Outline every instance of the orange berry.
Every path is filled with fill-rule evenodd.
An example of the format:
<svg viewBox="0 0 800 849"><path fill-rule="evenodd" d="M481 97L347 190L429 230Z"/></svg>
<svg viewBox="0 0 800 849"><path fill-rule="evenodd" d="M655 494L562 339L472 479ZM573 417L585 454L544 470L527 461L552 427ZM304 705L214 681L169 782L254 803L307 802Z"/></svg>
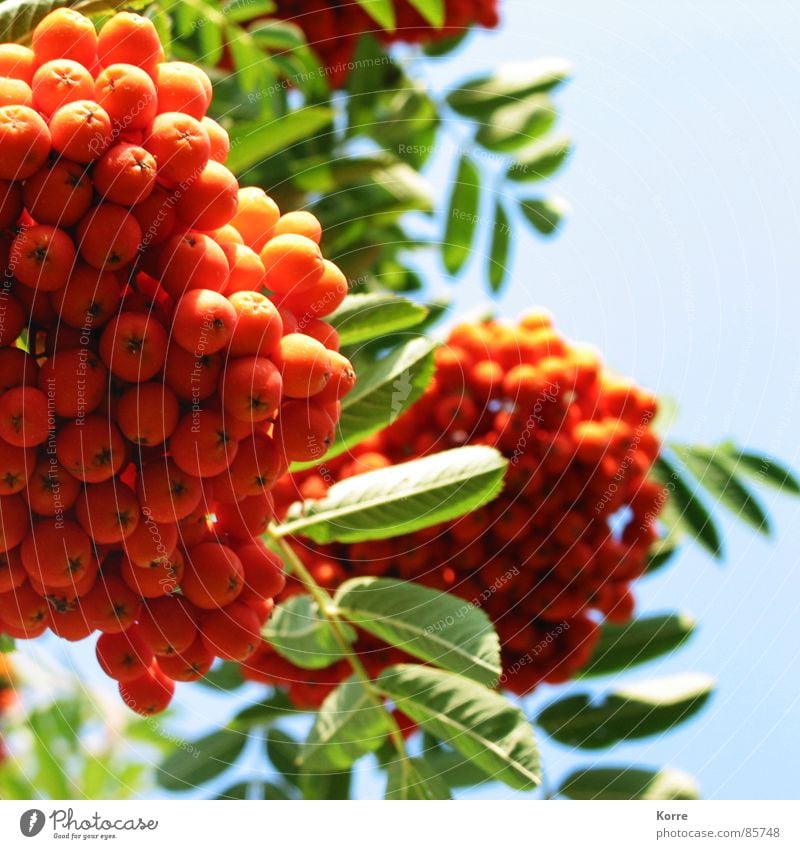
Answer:
<svg viewBox="0 0 800 849"><path fill-rule="evenodd" d="M147 129L156 116L158 106L155 85L151 78L143 69L132 64L120 64L111 64L99 73L94 84L94 98L107 112L117 133Z"/></svg>
<svg viewBox="0 0 800 849"><path fill-rule="evenodd" d="M0 162L0 180L24 180L34 175L45 163L49 154L51 145L51 133L43 119L30 107L9 105L0 107L0 148L3 152Z"/></svg>
<svg viewBox="0 0 800 849"><path fill-rule="evenodd" d="M125 206L131 206L149 197L156 184L156 161L149 152L139 146L127 144L117 144L111 148L99 159L94 168L93 177L95 187L99 194L107 201Z"/></svg>
<svg viewBox="0 0 800 849"><path fill-rule="evenodd" d="M213 89L207 74L199 68L187 62L161 62L156 68L155 79L157 90L159 112L185 113L200 121L204 116L211 103Z"/></svg>
<svg viewBox="0 0 800 849"><path fill-rule="evenodd" d="M177 202L177 216L186 226L204 230L212 230L228 224L236 213L238 201L238 182L233 174L223 165L210 159L201 173L196 176L180 195Z"/></svg>
<svg viewBox="0 0 800 849"><path fill-rule="evenodd" d="M299 293L311 288L319 281L324 271L323 259L318 245L304 236L292 234L285 234L271 237L259 253L265 268L267 288L278 294Z"/></svg>
<svg viewBox="0 0 800 849"><path fill-rule="evenodd" d="M238 195L238 207L231 223L242 236L246 245L256 252L260 252L272 234L275 225L280 216L279 206L259 187L246 187L240 189Z"/></svg>
<svg viewBox="0 0 800 849"><path fill-rule="evenodd" d="M33 77L32 88L33 103L40 112L50 115L62 106L75 101L91 99L94 94L94 81L88 70L82 65L72 60L60 58L47 62L39 67Z"/></svg>
<svg viewBox="0 0 800 849"><path fill-rule="evenodd" d="M60 155L80 163L88 163L97 160L112 143L112 124L108 113L97 103L89 99L85 99L68 103L57 110L50 119L49 128L53 147Z"/></svg>
<svg viewBox="0 0 800 849"><path fill-rule="evenodd" d="M157 115L152 124L143 145L154 157L158 165L158 181L168 188L180 185L187 185L203 171L210 157L210 142L207 131L197 120L183 113L171 112Z"/></svg>
<svg viewBox="0 0 800 849"><path fill-rule="evenodd" d="M73 227L88 211L93 201L93 186L85 166L65 159L58 159L50 166L45 166L30 177L24 184L23 192L25 207L37 223L65 227Z"/></svg>
<svg viewBox="0 0 800 849"><path fill-rule="evenodd" d="M59 8L48 14L34 29L32 39L32 49L39 65L55 59L70 59L90 69L95 64L97 56L97 36L93 23L86 17L70 8Z"/></svg>
<svg viewBox="0 0 800 849"><path fill-rule="evenodd" d="M97 54L100 64L105 68L117 64L134 64L147 72L150 76L154 76L158 65L163 59L163 49L157 32L151 20L143 16L127 12L121 12L108 19L99 32L97 42Z"/></svg>

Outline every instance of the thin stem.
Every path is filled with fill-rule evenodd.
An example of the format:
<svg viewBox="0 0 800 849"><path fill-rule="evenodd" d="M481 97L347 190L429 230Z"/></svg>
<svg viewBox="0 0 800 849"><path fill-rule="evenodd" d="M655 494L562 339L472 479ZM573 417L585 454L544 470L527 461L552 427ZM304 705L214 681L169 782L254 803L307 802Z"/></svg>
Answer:
<svg viewBox="0 0 800 849"><path fill-rule="evenodd" d="M330 623L332 632L342 654L350 665L356 677L364 688L373 704L387 714L390 725L389 736L402 761L406 764L407 758L404 739L394 717L386 708L385 702L375 686L357 653L353 651L342 627L342 622L329 594L319 585L286 539L273 533L270 528L270 535L279 547L285 559L291 566L292 572L302 582L317 605L321 613Z"/></svg>

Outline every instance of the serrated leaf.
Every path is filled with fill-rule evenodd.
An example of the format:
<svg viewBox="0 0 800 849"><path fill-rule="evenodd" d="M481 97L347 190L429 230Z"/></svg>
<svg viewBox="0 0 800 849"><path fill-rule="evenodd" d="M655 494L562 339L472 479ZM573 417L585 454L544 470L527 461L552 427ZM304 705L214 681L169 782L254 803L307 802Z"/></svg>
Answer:
<svg viewBox="0 0 800 849"><path fill-rule="evenodd" d="M735 471L747 476L755 483L769 486L780 491L785 491L795 495L800 495L800 484L792 471L772 458L747 451L741 450L730 444L726 443L719 447L721 458L732 464Z"/></svg>
<svg viewBox="0 0 800 849"><path fill-rule="evenodd" d="M506 173L507 178L516 182L527 182L536 181L548 178L561 168L569 156L572 150L571 142L569 138L561 136L549 136L534 143L518 153Z"/></svg>
<svg viewBox="0 0 800 849"><path fill-rule="evenodd" d="M470 255L478 218L480 198L480 170L465 153L460 160L452 189L442 245L442 257L445 268L452 275L457 274L463 267Z"/></svg>
<svg viewBox="0 0 800 849"><path fill-rule="evenodd" d="M390 32L394 31L396 25L396 21L393 0L356 0L361 7L384 29Z"/></svg>
<svg viewBox="0 0 800 849"><path fill-rule="evenodd" d="M545 95L536 95L517 102L510 103L494 111L489 118L479 128L476 135L476 141L485 148L491 151L505 153L512 152L530 144L550 131L554 125L557 117L557 111L551 99Z"/></svg>
<svg viewBox="0 0 800 849"><path fill-rule="evenodd" d="M320 669L328 667L342 658L343 653L334 633L331 623L320 614L316 603L310 596L302 594L292 597L276 606L272 615L262 631L265 640L274 648L276 652L302 669ZM343 638L350 644L355 643L356 635L352 628L344 625L341 628Z"/></svg>
<svg viewBox="0 0 800 849"><path fill-rule="evenodd" d="M334 602L341 614L349 621L392 646L399 648L415 657L444 669L458 673L489 686L495 686L502 673L499 640L487 615L478 607L454 596L412 583L386 578L363 577L347 580L336 592Z"/></svg>
<svg viewBox="0 0 800 849"><path fill-rule="evenodd" d="M669 497L659 518L669 525L685 530L718 560L723 556L722 542L719 532L710 513L700 499L695 495L694 490L667 459L661 454L652 468L652 476L667 489Z"/></svg>
<svg viewBox="0 0 800 849"><path fill-rule="evenodd" d="M399 536L456 518L489 502L500 492L507 462L499 452L486 446L465 446L338 481L322 499L297 502L289 508L285 521L272 530L278 536L303 536L320 543L365 541Z"/></svg>
<svg viewBox="0 0 800 849"><path fill-rule="evenodd" d="M362 756L380 747L392 727L388 714L382 706L375 704L362 683L357 678L350 678L335 689L324 701L318 712L313 726L299 754L298 764L306 770L328 772L338 769L347 769Z"/></svg>
<svg viewBox="0 0 800 849"><path fill-rule="evenodd" d="M562 220L569 210L569 204L564 200L557 197L551 198L537 198L521 199L519 203L521 212L531 224L540 234L548 236L558 231Z"/></svg>
<svg viewBox="0 0 800 849"><path fill-rule="evenodd" d="M276 690L274 694L260 702L255 703L241 710L234 718L231 724L233 728L246 730L256 726L270 723L284 716L295 714L298 710L291 701L283 690Z"/></svg>
<svg viewBox="0 0 800 849"><path fill-rule="evenodd" d="M520 790L534 789L540 782L540 763L532 729L521 710L499 694L459 675L420 665L400 664L388 668L379 675L376 684L393 702L398 710L407 715L429 733L451 746L492 778Z"/></svg>
<svg viewBox="0 0 800 849"><path fill-rule="evenodd" d="M411 328L421 323L429 314L425 306L397 296L380 294L354 294L347 296L342 305L326 319L338 332L341 346L353 345L391 333Z"/></svg>
<svg viewBox="0 0 800 849"><path fill-rule="evenodd" d="M323 106L307 106L301 109L290 112L272 121L253 121L236 123L231 131L231 150L225 165L236 174L240 175L249 169L267 160L275 154L284 152L288 148L300 141L310 138L330 124L334 114L331 108Z"/></svg>
<svg viewBox="0 0 800 849"><path fill-rule="evenodd" d="M247 740L247 734L228 729L221 729L193 743L182 746L165 759L158 769L156 776L157 782L160 786L172 791L182 791L194 789L213 779L229 768L241 754Z"/></svg>
<svg viewBox="0 0 800 849"><path fill-rule="evenodd" d="M588 677L615 673L649 661L675 650L691 637L696 627L695 621L686 614L672 613L638 618L623 625L616 625L606 622L601 629L600 636L588 665L581 670L580 677Z"/></svg>
<svg viewBox="0 0 800 849"><path fill-rule="evenodd" d="M388 766L387 775L387 784L385 796L386 800L445 800L451 798L449 787L436 772L434 768L422 758L409 758L393 760Z"/></svg>
<svg viewBox="0 0 800 849"><path fill-rule="evenodd" d="M353 356L353 365L359 377L355 389L342 400L341 414L336 433L336 438L326 453L325 462L340 455L372 434L386 427L421 397L434 373L434 343L427 338L417 337L407 341L365 369L361 368L364 357ZM319 465L319 461L292 464L292 472Z"/></svg>
<svg viewBox="0 0 800 849"><path fill-rule="evenodd" d="M713 678L697 673L670 676L632 684L597 699L588 694L577 694L563 698L549 705L540 712L536 721L552 738L566 745L589 749L603 748L625 740L637 739L668 731L696 714L707 702L714 688Z"/></svg>
<svg viewBox="0 0 800 849"><path fill-rule="evenodd" d="M768 516L756 499L736 475L731 465L725 463L718 455L715 449L702 446L681 445L673 443L669 447L712 497L734 514L737 519L741 519L759 532L767 536L771 535L771 530Z"/></svg>
<svg viewBox="0 0 800 849"><path fill-rule="evenodd" d="M667 800L678 801L699 799L699 789L695 780L690 774L672 768L652 769L644 769L632 766L613 767L579 769L570 774L557 790L558 794L575 800Z"/></svg>
<svg viewBox="0 0 800 849"><path fill-rule="evenodd" d="M463 115L484 120L497 109L530 96L551 90L569 78L572 66L566 60L554 57L531 61L502 65L491 75L478 77L463 84L448 95L447 101L451 108Z"/></svg>
<svg viewBox="0 0 800 849"><path fill-rule="evenodd" d="M508 263L511 238L511 229L509 219L502 202L498 198L495 208L490 253L488 264L488 277L491 290L496 293L500 291L508 275L509 270Z"/></svg>
<svg viewBox="0 0 800 849"><path fill-rule="evenodd" d="M445 0L408 0L409 4L414 7L431 26L437 29L441 28L445 21Z"/></svg>

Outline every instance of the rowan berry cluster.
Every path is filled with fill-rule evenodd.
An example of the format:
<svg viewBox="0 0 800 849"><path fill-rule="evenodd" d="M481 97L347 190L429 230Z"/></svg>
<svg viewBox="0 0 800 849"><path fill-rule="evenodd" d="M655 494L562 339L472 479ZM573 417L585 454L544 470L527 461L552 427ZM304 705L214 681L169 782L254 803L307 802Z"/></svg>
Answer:
<svg viewBox="0 0 800 849"><path fill-rule="evenodd" d="M284 478L274 491L278 512L294 499L320 497L333 481L464 444L496 446L509 460L504 491L494 502L457 520L412 535L375 543L306 547L296 542L297 551L320 583L331 590L351 576L369 575L405 579L455 594L484 610L494 622L502 643L504 673L501 686L525 694L543 682L563 682L588 663L602 620L625 622L635 607L630 585L645 569L648 550L656 538L655 521L664 499L662 489L647 477L661 446L652 426L657 404L653 395L605 370L595 351L570 345L553 327L547 313L531 313L514 326L495 321L457 326L436 355L436 376L421 400L386 430L365 441L355 450L311 471ZM337 665L320 676L295 669L265 644L243 667L246 677L286 685L297 704L317 704L346 671ZM372 673L400 657L368 637L361 637L358 648ZM291 581L284 593L298 592Z"/></svg>
<svg viewBox="0 0 800 849"><path fill-rule="evenodd" d="M371 33L385 44L399 43L433 43L460 35L474 24L493 29L499 24L498 0L445 0L445 20L441 29L432 27L409 0L395 1L396 28L392 31L382 30L368 13L356 3L342 0L278 0L276 15L297 25L303 30L306 39L326 66L326 73L333 87L342 86L350 73L358 39L363 33Z"/></svg>
<svg viewBox="0 0 800 849"><path fill-rule="evenodd" d="M31 47L0 44L0 259L4 268L0 305L0 632L33 639L48 629L73 642L100 630L96 656L131 708L146 715L166 708L176 681L191 681L207 673L215 657L242 660L252 652L284 581L281 563L259 540L274 512L271 487L292 460L320 459L331 439L343 395L355 382L349 362L339 354L337 334L322 318L338 307L348 288L340 269L321 257L319 221L303 211L283 215L262 189L242 188L224 164L230 145L225 129L205 115L213 93L206 73L184 62L168 62L151 20L126 12L110 18L97 33L88 17L60 8L35 27Z"/></svg>

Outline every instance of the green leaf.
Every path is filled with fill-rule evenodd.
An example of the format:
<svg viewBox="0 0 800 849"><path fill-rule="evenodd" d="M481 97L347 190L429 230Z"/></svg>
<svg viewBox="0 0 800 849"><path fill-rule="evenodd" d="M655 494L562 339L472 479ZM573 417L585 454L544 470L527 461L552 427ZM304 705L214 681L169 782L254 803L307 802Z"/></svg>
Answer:
<svg viewBox="0 0 800 849"><path fill-rule="evenodd" d="M755 483L764 485L796 495L800 495L800 483L791 471L772 458L739 449L728 443L723 443L718 449L721 453L720 459L731 464L735 471L747 476Z"/></svg>
<svg viewBox="0 0 800 849"><path fill-rule="evenodd" d="M300 745L293 737L278 728L270 728L265 737L266 751L270 762L286 781L298 787L302 776L298 767L298 760L300 753Z"/></svg>
<svg viewBox="0 0 800 849"><path fill-rule="evenodd" d="M255 726L268 724L284 716L296 714L298 711L283 690L276 690L274 694L260 702L250 705L242 710L236 715L231 724L234 729L248 730Z"/></svg>
<svg viewBox="0 0 800 849"><path fill-rule="evenodd" d="M360 541L391 538L442 523L476 509L492 500L501 491L507 462L499 452L486 446L465 446L356 476L337 482L322 499L297 502L289 508L285 521L272 530L278 536L303 536L319 543Z"/></svg>
<svg viewBox="0 0 800 849"><path fill-rule="evenodd" d="M441 28L445 21L445 0L408 0L409 4L414 7L431 26L437 29Z"/></svg>
<svg viewBox="0 0 800 849"><path fill-rule="evenodd" d="M440 747L432 750L428 748L423 749L426 760L435 772L450 788L471 787L485 783L490 780L484 771L475 766L470 760L458 752Z"/></svg>
<svg viewBox="0 0 800 849"><path fill-rule="evenodd" d="M499 640L487 615L477 606L451 595L408 582L385 578L364 577L349 579L337 590L334 601L341 614L349 621L392 646L399 648L415 657L490 686L495 686L502 673Z"/></svg>
<svg viewBox="0 0 800 849"><path fill-rule="evenodd" d="M347 296L342 305L326 319L338 332L341 346L353 345L394 332L406 330L419 324L427 317L428 311L425 306L397 296L381 294L355 294Z"/></svg>
<svg viewBox="0 0 800 849"><path fill-rule="evenodd" d="M561 198L554 197L552 198L535 198L523 199L519 202L521 211L534 228L542 235L548 236L558 231L562 220L569 210L569 204Z"/></svg>
<svg viewBox="0 0 800 849"><path fill-rule="evenodd" d="M352 770L348 769L334 772L323 772L305 773L301 775L299 786L305 800L349 800L352 782Z"/></svg>
<svg viewBox="0 0 800 849"><path fill-rule="evenodd" d="M395 12L392 0L356 0L361 7L384 29L390 32L394 31L396 24Z"/></svg>
<svg viewBox="0 0 800 849"><path fill-rule="evenodd" d="M557 111L551 99L545 95L537 95L502 107L493 112L488 120L479 127L475 140L486 149L497 152L506 153L514 151L529 144L551 130L557 118Z"/></svg>
<svg viewBox="0 0 800 849"><path fill-rule="evenodd" d="M359 377L355 389L342 400L341 414L335 440L326 453L324 462L340 455L375 432L384 429L421 397L434 373L434 342L424 337L414 337L403 344L365 369L362 365L367 356L353 356L353 365ZM319 465L319 461L292 464L292 472Z"/></svg>
<svg viewBox="0 0 800 849"><path fill-rule="evenodd" d="M334 114L333 110L324 106L307 106L269 122L253 121L236 123L231 131L231 151L225 166L238 175L267 160L274 154L281 153L298 142L312 137L321 130L329 126Z"/></svg>
<svg viewBox="0 0 800 849"><path fill-rule="evenodd" d="M318 712L313 726L299 754L298 764L306 770L328 772L338 769L347 769L362 756L379 748L392 728L388 713L382 706L375 704L362 683L354 677L338 686L324 701Z"/></svg>
<svg viewBox="0 0 800 849"><path fill-rule="evenodd" d="M436 772L434 768L422 758L409 758L392 761L388 767L387 784L385 796L386 800L445 800L451 798L449 787Z"/></svg>
<svg viewBox="0 0 800 849"><path fill-rule="evenodd" d="M451 195L442 246L442 255L444 266L451 275L457 274L463 267L469 257L478 220L480 195L480 170L465 153L460 160Z"/></svg>
<svg viewBox="0 0 800 849"><path fill-rule="evenodd" d="M382 672L377 680L377 685L394 703L397 709L406 714L426 731L450 745L492 778L520 790L534 789L540 782L540 763L532 729L520 709L498 694L464 677L424 666L403 664L390 667Z"/></svg>
<svg viewBox="0 0 800 849"><path fill-rule="evenodd" d="M571 142L569 138L561 136L548 136L519 152L507 171L507 177L516 182L529 182L545 179L551 176L562 167L572 150Z"/></svg>
<svg viewBox="0 0 800 849"><path fill-rule="evenodd" d="M489 260L488 261L488 276L491 290L496 293L500 291L508 275L509 268L508 264L511 239L511 229L508 214L499 198L496 203Z"/></svg>
<svg viewBox="0 0 800 849"><path fill-rule="evenodd" d="M330 622L320 615L316 602L307 595L301 594L292 597L276 606L273 613L263 631L264 638L277 652L298 667L306 669L320 669L328 667L342 658L343 654ZM355 642L356 635L352 628L344 626L342 635L350 643Z"/></svg>
<svg viewBox="0 0 800 849"><path fill-rule="evenodd" d="M210 671L204 678L200 679L199 683L212 689L226 691L237 689L245 683L241 673L241 667L235 663L226 661Z"/></svg>
<svg viewBox="0 0 800 849"><path fill-rule="evenodd" d="M667 459L662 455L657 459L651 474L667 489L669 497L659 518L668 525L677 527L686 531L717 559L722 559L723 553L721 537L710 513L700 499L695 495L694 490Z"/></svg>
<svg viewBox="0 0 800 849"><path fill-rule="evenodd" d="M241 0L230 0L222 6L221 11L227 20L238 23L248 23L258 18L261 18L274 12L276 8L276 4L271 0L246 0L246 3Z"/></svg>
<svg viewBox="0 0 800 849"><path fill-rule="evenodd" d="M615 625L607 622L603 624L600 636L588 665L581 670L580 678L615 673L649 661L675 650L691 637L696 627L695 621L686 614L670 613L639 618L623 625Z"/></svg>
<svg viewBox="0 0 800 849"><path fill-rule="evenodd" d="M0 653L11 653L15 651L16 647L14 638L5 633L0 633Z"/></svg>
<svg viewBox="0 0 800 849"><path fill-rule="evenodd" d="M250 35L259 46L269 51L290 51L304 46L307 42L301 28L294 24L283 20L270 20L261 22L249 29Z"/></svg>
<svg viewBox="0 0 800 849"><path fill-rule="evenodd" d="M218 800L287 800L291 798L285 790L274 783L256 780L247 782L242 782L232 786L223 791L214 798Z"/></svg>
<svg viewBox="0 0 800 849"><path fill-rule="evenodd" d="M695 779L690 775L682 771L670 768L654 769L644 769L632 766L579 769L570 774L557 790L558 794L576 800L665 800L679 801L699 799L699 791Z"/></svg>
<svg viewBox="0 0 800 849"><path fill-rule="evenodd" d="M173 791L182 791L194 789L213 779L229 768L240 755L247 741L247 734L229 729L221 729L191 744L184 744L165 759L159 767L156 776L157 783L163 788Z"/></svg>
<svg viewBox="0 0 800 849"><path fill-rule="evenodd" d="M536 721L554 739L566 745L589 749L603 748L621 741L636 739L665 732L690 718L704 706L713 691L714 683L710 677L695 672L636 683L608 694L602 699L595 700L588 694L577 694L563 698L551 704L541 711Z"/></svg>
<svg viewBox="0 0 800 849"><path fill-rule="evenodd" d="M460 46L469 36L471 29L468 28L454 36L428 43L424 45L422 51L426 56L433 57L439 57L444 56L452 52Z"/></svg>
<svg viewBox="0 0 800 849"><path fill-rule="evenodd" d="M528 62L516 63L500 66L491 76L484 76L468 81L448 95L447 101L451 108L463 115L484 120L495 111L504 106L553 89L569 78L571 66L566 60L559 58L546 58Z"/></svg>
<svg viewBox="0 0 800 849"><path fill-rule="evenodd" d="M732 467L721 459L715 449L702 446L690 446L671 443L670 447L689 471L700 483L710 495L740 519L767 537L771 534L769 519L766 513L752 494L736 475Z"/></svg>
<svg viewBox="0 0 800 849"><path fill-rule="evenodd" d="M667 564L675 555L679 550L679 536L674 533L667 535L653 543L648 551L648 557L645 574L648 575L657 571Z"/></svg>

